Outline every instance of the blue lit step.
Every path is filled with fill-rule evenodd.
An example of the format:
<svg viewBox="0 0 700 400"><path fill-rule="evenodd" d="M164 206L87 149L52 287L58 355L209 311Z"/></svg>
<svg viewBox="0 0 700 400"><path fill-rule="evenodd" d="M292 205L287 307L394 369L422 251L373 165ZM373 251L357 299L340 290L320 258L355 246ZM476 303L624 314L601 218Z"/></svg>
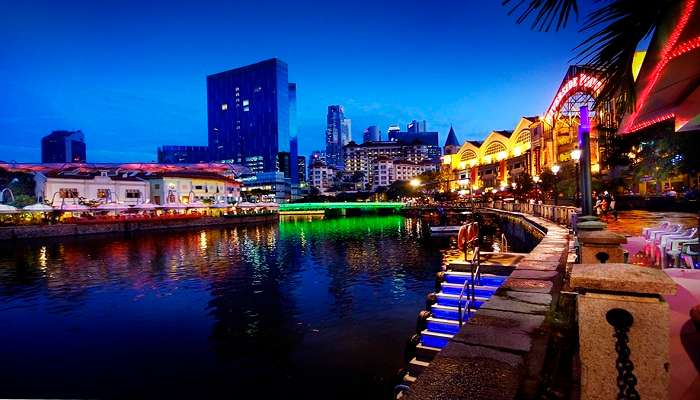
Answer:
<svg viewBox="0 0 700 400"><path fill-rule="evenodd" d="M455 284L464 285L465 281L469 281L471 284L471 274L468 272L446 271L445 274L445 282ZM500 287L507 278L507 276L494 275L488 274L481 274L481 278L479 283L484 286L493 286Z"/></svg>
<svg viewBox="0 0 700 400"><path fill-rule="evenodd" d="M432 316L436 318L457 321L459 320L458 312L458 307L454 306L449 306L433 304L430 309ZM465 322L469 317L467 314L466 310L462 310ZM481 306L482 302L477 302L476 306L477 310ZM470 315L471 316L475 315L475 311L472 311Z"/></svg>
<svg viewBox="0 0 700 400"><path fill-rule="evenodd" d="M425 346L442 349L449 341L454 335L450 334L446 334L437 332L433 332L426 329L421 332L421 336L420 343Z"/></svg>
<svg viewBox="0 0 700 400"><path fill-rule="evenodd" d="M436 293L437 299L437 304L440 305L450 306L457 307L459 302L459 295L450 294L442 293ZM473 302L471 303L473 308L480 308L481 304L489 299L487 297L477 296ZM463 296L461 302L462 306L465 307L468 301L467 296Z"/></svg>
<svg viewBox="0 0 700 400"><path fill-rule="evenodd" d="M467 288L464 288L464 284L459 284L443 282L441 285L442 290L441 291L442 293L451 294L455 294L459 295L463 289L466 294ZM489 297L493 295L498 288L498 286L494 286L476 285L474 288L475 295L478 296Z"/></svg>
<svg viewBox="0 0 700 400"><path fill-rule="evenodd" d="M427 324L426 326L428 331L450 334L455 334L460 330L459 322L456 320L443 319L432 317L427 318Z"/></svg>

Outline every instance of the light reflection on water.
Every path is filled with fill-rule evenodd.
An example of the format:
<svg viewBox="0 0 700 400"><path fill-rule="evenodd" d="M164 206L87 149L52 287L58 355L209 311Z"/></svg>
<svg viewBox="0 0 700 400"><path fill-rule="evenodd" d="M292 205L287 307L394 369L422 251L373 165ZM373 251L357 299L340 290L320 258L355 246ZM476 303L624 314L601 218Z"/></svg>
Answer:
<svg viewBox="0 0 700 400"><path fill-rule="evenodd" d="M417 220L388 216L318 220L292 220L273 225L136 235L52 239L0 244L0 387L0 397L163 397L206 396L256 390L265 395L277 394L333 398L360 395L364 398L385 397L392 390L394 372L403 365L403 344L414 328L416 312L423 307L425 295L433 289L435 272L439 269L442 255L436 242L424 238L423 225Z"/></svg>

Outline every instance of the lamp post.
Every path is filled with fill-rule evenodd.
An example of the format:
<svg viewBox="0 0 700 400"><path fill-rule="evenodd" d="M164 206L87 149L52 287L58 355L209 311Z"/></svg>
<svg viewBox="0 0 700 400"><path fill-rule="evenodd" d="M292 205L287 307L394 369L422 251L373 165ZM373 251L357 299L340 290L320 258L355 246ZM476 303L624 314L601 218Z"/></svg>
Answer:
<svg viewBox="0 0 700 400"><path fill-rule="evenodd" d="M537 198L538 201L539 199L539 188L540 176L538 175L534 175L532 179L535 185L535 191Z"/></svg>
<svg viewBox="0 0 700 400"><path fill-rule="evenodd" d="M554 175L555 176L554 183L554 206L558 205L557 181L556 177L557 175L560 170L560 166L554 163L551 167L551 171Z"/></svg>
<svg viewBox="0 0 700 400"><path fill-rule="evenodd" d="M581 150L577 148L572 150L570 154L575 163L575 171L576 187L575 202L575 206L578 207L580 200L580 185L579 166L579 162L581 155Z"/></svg>

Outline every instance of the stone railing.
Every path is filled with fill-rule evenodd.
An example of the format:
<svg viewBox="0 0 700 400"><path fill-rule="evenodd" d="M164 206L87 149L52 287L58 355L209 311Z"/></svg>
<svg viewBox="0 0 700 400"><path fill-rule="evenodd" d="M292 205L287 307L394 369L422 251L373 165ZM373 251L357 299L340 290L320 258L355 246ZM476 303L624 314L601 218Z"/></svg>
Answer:
<svg viewBox="0 0 700 400"><path fill-rule="evenodd" d="M487 203L492 208L500 209L506 211L519 212L546 219L561 225L572 227L576 222L576 214L578 209L576 207L566 206L559 206L543 204L520 203L499 201L495 201L491 203Z"/></svg>

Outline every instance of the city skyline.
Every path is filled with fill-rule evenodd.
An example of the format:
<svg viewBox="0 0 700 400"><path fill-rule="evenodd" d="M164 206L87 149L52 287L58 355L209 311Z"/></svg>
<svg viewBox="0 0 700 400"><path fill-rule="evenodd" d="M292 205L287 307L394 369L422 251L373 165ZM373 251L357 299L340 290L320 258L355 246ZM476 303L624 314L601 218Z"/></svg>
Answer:
<svg viewBox="0 0 700 400"><path fill-rule="evenodd" d="M290 81L298 83L298 125L300 154L308 155L324 137L326 106L341 103L357 128L378 125L383 132L391 124L403 125L414 119L426 120L443 142L451 124L461 139L477 139L494 129L507 129L523 115L543 113L572 54L571 49L580 37L573 29L557 33L538 33L516 24L499 3L473 9L455 1L437 9L426 8L417 3L358 4L347 10L348 16L364 15L368 22L385 22L375 31L345 26L351 39L344 44L350 55L327 56L313 23L292 29L289 36L262 30L253 37L254 44L228 44L223 51L213 51L210 35L214 29L203 22L212 11L171 8L162 15L149 11L136 15L127 13L137 5L128 3L117 11L95 5L46 5L30 10L15 6L1 19L11 28L20 22L24 30L12 29L0 32L6 46L0 59L0 70L14 78L0 83L3 94L0 131L16 140L0 144L0 159L31 162L40 160L39 138L56 129L84 131L91 159L105 161L156 161L156 148L164 143L176 145L206 145L206 75L278 56L290 65ZM328 10L280 5L273 19L284 26L296 18L311 22L323 19ZM222 14L258 16L260 9L220 5ZM409 27L402 27L398 15L409 19L420 16L428 29L419 34ZM166 29L178 18L185 18L201 31L183 32ZM49 35L42 23L50 16L61 29ZM83 29L96 31L93 39L82 35ZM385 61L367 64L364 56ZM148 39L136 43L133 35L141 35ZM240 20L241 30L253 23ZM115 22L104 21L113 12Z"/></svg>

